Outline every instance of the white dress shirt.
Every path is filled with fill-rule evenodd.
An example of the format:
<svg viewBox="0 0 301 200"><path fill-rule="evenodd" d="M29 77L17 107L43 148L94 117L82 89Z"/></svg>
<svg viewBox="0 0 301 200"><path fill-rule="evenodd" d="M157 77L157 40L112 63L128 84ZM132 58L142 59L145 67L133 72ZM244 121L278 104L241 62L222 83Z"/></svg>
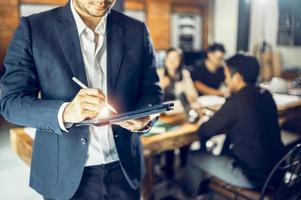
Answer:
<svg viewBox="0 0 301 200"><path fill-rule="evenodd" d="M106 35L106 27L107 15L103 17L95 29L95 33L99 35L97 44L94 42L95 38L94 32L85 25L81 18L76 11L73 6L73 0L70 3L73 16L75 20L78 32L80 43L82 53L84 62L87 81L89 88L98 88L102 90L107 97L107 78L106 74L107 68L107 58ZM86 161L85 166L88 166L104 164L119 160L112 131L112 127L107 125L108 126L97 127L91 126L89 127L88 156ZM66 128L70 128L71 124L64 124L62 118L63 112L65 108L68 103L62 104L59 110L58 115L58 121L61 129L67 132Z"/></svg>

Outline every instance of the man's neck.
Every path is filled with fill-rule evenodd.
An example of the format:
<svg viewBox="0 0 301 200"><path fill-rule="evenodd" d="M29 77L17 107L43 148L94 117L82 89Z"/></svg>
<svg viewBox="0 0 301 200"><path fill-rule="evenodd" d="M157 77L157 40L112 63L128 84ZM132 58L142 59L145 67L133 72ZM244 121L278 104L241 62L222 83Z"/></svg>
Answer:
<svg viewBox="0 0 301 200"><path fill-rule="evenodd" d="M236 88L236 92L239 92L240 91L248 85L244 82L242 82L238 84Z"/></svg>
<svg viewBox="0 0 301 200"><path fill-rule="evenodd" d="M96 27L100 21L101 21L103 17L95 17L88 14L81 10L77 4L73 1L72 1L74 8L83 21L86 25L87 27L93 31L95 31Z"/></svg>
<svg viewBox="0 0 301 200"><path fill-rule="evenodd" d="M216 67L210 60L206 59L205 61L205 65L208 70L213 73L215 73L217 69L217 65Z"/></svg>

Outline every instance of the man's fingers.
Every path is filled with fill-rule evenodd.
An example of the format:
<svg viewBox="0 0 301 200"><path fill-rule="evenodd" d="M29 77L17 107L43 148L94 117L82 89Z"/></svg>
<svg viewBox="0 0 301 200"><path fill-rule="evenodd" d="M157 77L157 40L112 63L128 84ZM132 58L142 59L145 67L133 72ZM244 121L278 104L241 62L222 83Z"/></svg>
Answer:
<svg viewBox="0 0 301 200"><path fill-rule="evenodd" d="M81 96L81 102L86 103L88 103L98 105L104 106L106 105L105 101L106 100L100 97L94 96L84 95L86 96Z"/></svg>
<svg viewBox="0 0 301 200"><path fill-rule="evenodd" d="M139 130L143 128L148 124L148 120L144 120L139 119L135 120L129 120L125 122L126 126L127 128L128 126L128 129L135 131L135 130Z"/></svg>
<svg viewBox="0 0 301 200"><path fill-rule="evenodd" d="M98 113L99 114L102 110L106 108L105 106L101 105L93 104L85 102L86 103L82 103L81 106L82 109L85 110L93 111Z"/></svg>
<svg viewBox="0 0 301 200"><path fill-rule="evenodd" d="M96 112L89 110L83 110L81 113L82 120L88 119L92 119L96 117L98 114L98 112Z"/></svg>
<svg viewBox="0 0 301 200"><path fill-rule="evenodd" d="M90 119L94 118L100 113L101 113L106 106L104 93L101 90L97 89L81 89L71 103L67 105L65 109L63 114L63 118L64 122L76 123L86 119Z"/></svg>
<svg viewBox="0 0 301 200"><path fill-rule="evenodd" d="M105 94L99 89L95 88L89 88L87 89L81 89L79 93L80 94L84 95L97 96L103 98L105 98Z"/></svg>
<svg viewBox="0 0 301 200"><path fill-rule="evenodd" d="M129 120L131 122L137 126L142 126L142 127L146 125L151 121L151 117L147 116L148 117L144 117L139 119Z"/></svg>
<svg viewBox="0 0 301 200"><path fill-rule="evenodd" d="M134 131L139 129L136 124L131 121L126 121L123 123L124 127L125 128L129 130Z"/></svg>
<svg viewBox="0 0 301 200"><path fill-rule="evenodd" d="M138 127L139 130L144 124L144 121L140 120L133 120L129 122L131 122L131 123L137 127Z"/></svg>

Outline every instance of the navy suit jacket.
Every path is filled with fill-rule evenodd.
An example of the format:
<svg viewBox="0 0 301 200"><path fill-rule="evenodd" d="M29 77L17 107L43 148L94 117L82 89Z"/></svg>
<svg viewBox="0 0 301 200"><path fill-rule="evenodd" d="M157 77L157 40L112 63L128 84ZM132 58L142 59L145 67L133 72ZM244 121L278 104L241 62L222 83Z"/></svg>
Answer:
<svg viewBox="0 0 301 200"><path fill-rule="evenodd" d="M59 108L63 102L70 101L74 98L80 89L72 80L73 76L78 77L83 83L87 84L83 60L76 26L69 4L46 12L21 18L21 22L15 33L4 60L5 72L1 79L1 113L9 121L19 125L33 127L37 129L33 147L30 181L30 186L43 195L49 198L64 200L71 198L79 185L87 156L87 151L89 140L88 127L71 127L68 133L64 133L58 125L57 116ZM151 104L159 104L161 100L161 90L158 84L158 79L155 68L155 59L153 47L146 26L142 23L113 10L108 14L107 27L107 56L108 100L120 113ZM132 188L138 188L145 174L143 154L143 148L139 136L113 124L113 132L118 153L123 172ZM88 140L87 144L81 143L83 139Z"/></svg>

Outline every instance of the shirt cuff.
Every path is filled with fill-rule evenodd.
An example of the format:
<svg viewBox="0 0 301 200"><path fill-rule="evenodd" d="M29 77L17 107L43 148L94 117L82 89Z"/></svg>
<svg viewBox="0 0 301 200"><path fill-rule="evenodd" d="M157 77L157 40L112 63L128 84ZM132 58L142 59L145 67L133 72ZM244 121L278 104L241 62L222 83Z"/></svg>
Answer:
<svg viewBox="0 0 301 200"><path fill-rule="evenodd" d="M63 120L63 113L65 109L69 102L66 102L62 104L59 109L57 118L58 120L59 125L60 129L66 132L70 132L67 129L71 128L73 124L74 123L64 123Z"/></svg>

